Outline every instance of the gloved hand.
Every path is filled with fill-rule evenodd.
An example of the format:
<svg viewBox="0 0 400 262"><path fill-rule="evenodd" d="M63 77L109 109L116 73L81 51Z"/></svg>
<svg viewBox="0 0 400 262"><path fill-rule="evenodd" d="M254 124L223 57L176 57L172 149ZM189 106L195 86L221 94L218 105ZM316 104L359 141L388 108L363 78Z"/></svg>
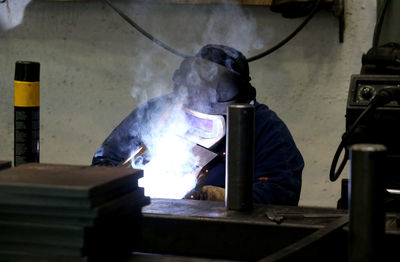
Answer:
<svg viewBox="0 0 400 262"><path fill-rule="evenodd" d="M219 201L225 201L225 189L220 187L212 186L208 185L203 187L201 192L200 195L200 200Z"/></svg>

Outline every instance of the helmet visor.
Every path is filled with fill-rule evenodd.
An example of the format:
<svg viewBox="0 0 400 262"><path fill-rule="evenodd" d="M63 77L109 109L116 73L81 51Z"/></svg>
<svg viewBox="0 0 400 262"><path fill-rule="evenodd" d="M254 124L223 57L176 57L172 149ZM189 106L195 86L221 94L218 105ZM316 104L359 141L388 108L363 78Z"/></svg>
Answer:
<svg viewBox="0 0 400 262"><path fill-rule="evenodd" d="M225 118L221 115L212 115L206 114L184 107L184 111L186 115L186 119L188 122L190 127L186 134L186 136L189 140L206 148L210 148L221 140L225 135L226 130L225 125Z"/></svg>

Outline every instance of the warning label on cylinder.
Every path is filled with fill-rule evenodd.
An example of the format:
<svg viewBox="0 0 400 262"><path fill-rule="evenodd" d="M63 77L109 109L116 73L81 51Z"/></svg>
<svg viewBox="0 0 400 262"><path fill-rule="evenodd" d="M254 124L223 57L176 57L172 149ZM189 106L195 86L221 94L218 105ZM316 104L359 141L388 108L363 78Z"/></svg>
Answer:
<svg viewBox="0 0 400 262"><path fill-rule="evenodd" d="M31 162L39 162L39 141L40 137L39 130L40 125L39 121L40 111L40 107L36 106L37 107L14 107L14 162L15 166L26 163Z"/></svg>
<svg viewBox="0 0 400 262"><path fill-rule="evenodd" d="M18 81L14 81L14 105L20 107L35 107L40 106L40 82L32 82Z"/></svg>

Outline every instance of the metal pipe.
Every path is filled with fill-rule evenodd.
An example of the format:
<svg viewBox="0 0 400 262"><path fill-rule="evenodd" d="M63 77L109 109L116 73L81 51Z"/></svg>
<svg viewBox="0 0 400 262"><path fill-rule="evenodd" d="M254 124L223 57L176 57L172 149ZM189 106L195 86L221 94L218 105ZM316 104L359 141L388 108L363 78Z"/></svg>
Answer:
<svg viewBox="0 0 400 262"><path fill-rule="evenodd" d="M352 146L350 152L351 168L349 189L350 195L350 209L349 213L350 217L349 232L349 261L380 261L381 257L383 253L381 249L384 238L385 228L384 193L384 162L386 154L386 146L377 144L357 144Z"/></svg>
<svg viewBox="0 0 400 262"><path fill-rule="evenodd" d="M228 210L248 210L252 208L253 204L253 184L254 162L254 146L255 114L254 106L250 104L233 104L228 106L227 122L226 149L227 156L226 171L226 184L225 205Z"/></svg>
<svg viewBox="0 0 400 262"><path fill-rule="evenodd" d="M17 61L15 66L14 97L14 166L30 162L39 162L39 120L40 98L40 64L36 62L26 61Z"/></svg>

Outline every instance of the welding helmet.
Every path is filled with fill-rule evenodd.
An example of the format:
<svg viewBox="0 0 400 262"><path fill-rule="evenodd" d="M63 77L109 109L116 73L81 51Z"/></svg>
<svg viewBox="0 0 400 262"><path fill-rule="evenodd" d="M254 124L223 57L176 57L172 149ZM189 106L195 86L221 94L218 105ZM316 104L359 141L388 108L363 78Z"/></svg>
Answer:
<svg viewBox="0 0 400 262"><path fill-rule="evenodd" d="M225 136L225 120L224 115L226 114L228 105L234 103L248 103L255 99L256 92L254 88L250 83L249 68L245 56L233 48L221 45L205 45L195 56L185 58L182 62L179 68L175 72L173 77L174 85L174 91L177 97L182 100L183 107L190 123L192 127L190 132L190 136L196 143L209 148L213 146Z"/></svg>
<svg viewBox="0 0 400 262"><path fill-rule="evenodd" d="M182 62L179 68L175 72L173 77L174 85L174 91L182 100L183 104L192 110L207 114L218 115L225 115L229 104L236 103L248 103L255 99L256 93L254 88L250 83L249 69L248 64L244 55L233 48L221 45L205 45L195 56L185 58Z"/></svg>

